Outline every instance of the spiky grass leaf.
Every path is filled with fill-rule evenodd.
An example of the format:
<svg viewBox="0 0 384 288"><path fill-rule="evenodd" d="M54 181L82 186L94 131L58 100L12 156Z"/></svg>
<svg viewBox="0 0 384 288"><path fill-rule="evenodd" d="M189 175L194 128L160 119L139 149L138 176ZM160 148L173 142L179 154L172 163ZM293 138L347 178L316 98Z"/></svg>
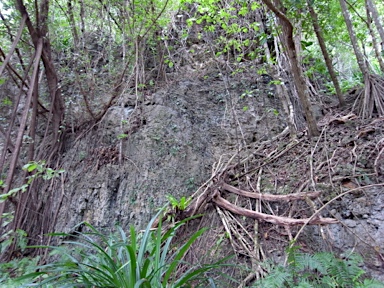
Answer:
<svg viewBox="0 0 384 288"><path fill-rule="evenodd" d="M164 288L166 286L165 285L168 281L178 265L179 265L179 261L184 257L185 253L189 250L190 246L194 243L199 236L207 230L203 228L194 233L182 247L177 250L177 251L172 258L172 261L166 272L164 276L163 283Z"/></svg>
<svg viewBox="0 0 384 288"><path fill-rule="evenodd" d="M120 227L117 228L117 233L107 237L90 224L86 223L80 224L87 228L87 232L77 232L76 234L54 233L54 235L72 239L64 242L62 247L35 246L41 248L53 249L56 255L61 256L60 260L40 267L41 271L24 276L24 279L31 279L36 282L30 286L63 287L125 287L129 288L176 287L187 287L190 281L201 278L205 272L219 266L215 264L199 267L192 267L181 275L176 276L179 264L185 264L181 261L197 238L201 236L205 229L201 229L195 233L179 248L173 253L170 247L177 230L188 221L200 216L192 217L179 222L163 233L160 210L149 223L143 233L139 235L132 226L128 237ZM155 230L151 228L157 217L160 217L159 225Z"/></svg>

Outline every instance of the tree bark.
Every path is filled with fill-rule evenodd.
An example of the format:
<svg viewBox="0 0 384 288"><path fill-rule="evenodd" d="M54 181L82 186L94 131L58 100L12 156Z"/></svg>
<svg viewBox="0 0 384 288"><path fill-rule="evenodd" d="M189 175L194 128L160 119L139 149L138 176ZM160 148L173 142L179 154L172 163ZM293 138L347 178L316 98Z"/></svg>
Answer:
<svg viewBox="0 0 384 288"><path fill-rule="evenodd" d="M351 41L354 51L358 64L360 70L364 76L364 78L368 77L369 72L362 53L358 45L358 41L355 33L353 29L353 25L347 8L345 0L339 0L342 11L343 16L346 23L347 28Z"/></svg>
<svg viewBox="0 0 384 288"><path fill-rule="evenodd" d="M379 20L375 18L379 16L377 14L376 7L372 8L372 2L370 1L366 1L365 3L366 9L367 21L367 25L372 38L372 42L376 57L379 63L381 71L384 73L384 62L383 58L384 54L384 41L382 37L384 33L383 28ZM378 44L376 35L372 26L372 20L374 21L380 36L382 42L381 43L381 49ZM375 14L374 12L376 12L376 16Z"/></svg>
<svg viewBox="0 0 384 288"><path fill-rule="evenodd" d="M279 9L269 0L262 0L267 7L277 16L281 23L283 33L282 34L291 66L291 68L295 84L299 97L305 116L308 127L309 136L318 136L319 132L312 110L309 100L309 96L308 89L306 85L304 75L297 55L296 50L295 44L293 38L293 25L283 12Z"/></svg>
<svg viewBox="0 0 384 288"><path fill-rule="evenodd" d="M319 191L313 192L306 192L294 193L283 195L277 195L265 193L255 192L251 192L243 190L240 189L226 183L221 184L221 189L239 195L254 199L258 199L260 200L273 202L280 201L284 201L288 202L292 201L299 200L313 199L319 197L321 193Z"/></svg>
<svg viewBox="0 0 384 288"><path fill-rule="evenodd" d="M290 227L300 225L320 225L337 224L339 221L333 218L324 218L318 217L302 219L297 219L279 216L267 214L262 213L236 206L237 205L233 204L221 197L219 192L215 191L211 201L220 207L229 211L236 214L258 220L282 226L286 226Z"/></svg>
<svg viewBox="0 0 384 288"><path fill-rule="evenodd" d="M71 28L74 41L74 46L77 51L79 44L79 38L74 15L73 11L73 7L72 0L68 0L67 3L67 9L69 17L69 20Z"/></svg>
<svg viewBox="0 0 384 288"><path fill-rule="evenodd" d="M374 0L366 0L366 3L370 13L372 14L372 17L374 21L380 36L381 40L381 45L382 53L384 53L384 29L382 24L381 24L379 16Z"/></svg>
<svg viewBox="0 0 384 288"><path fill-rule="evenodd" d="M375 54L378 62L379 62L380 69L384 74L384 61L381 53L384 53L384 49L380 48L377 42L377 36L372 26L372 18L373 16L371 10L368 5L367 0L365 3L365 8L367 16L367 25L369 32L369 34L371 34L373 50L375 51Z"/></svg>
<svg viewBox="0 0 384 288"><path fill-rule="evenodd" d="M323 35L322 30L319 24L318 19L316 12L315 12L310 0L307 0L307 3L311 17L314 30L326 64L329 73L332 81L334 85L339 102L339 106L341 106L341 107L345 105L345 101L341 91L337 76L332 64L332 60L328 52L326 47L325 42Z"/></svg>
<svg viewBox="0 0 384 288"><path fill-rule="evenodd" d="M284 111L285 111L291 138L295 138L297 134L297 129L295 124L294 115L294 111L292 103L290 99L284 82L280 84L276 85L276 93L283 105ZM271 52L269 47L267 41L263 41L263 47L265 58L265 60L269 67L270 71L266 71L271 74L275 80L280 79L280 69L279 65L274 65L272 59ZM259 23L261 23L259 27L261 33L267 34L268 32L263 21L262 9L257 9L256 20ZM276 60L279 61L278 48L275 49L276 55Z"/></svg>
<svg viewBox="0 0 384 288"><path fill-rule="evenodd" d="M43 44L41 39L37 44L35 57L34 58L34 67L33 74L31 80L31 85L29 89L24 110L19 129L15 145L15 149L12 155L12 157L3 192L5 194L11 190L11 186L15 171L22 144L23 137L24 135L24 131L27 125L30 103L32 103L32 98L37 77L38 77L38 71L39 63L42 52L42 48ZM5 202L0 203L0 215L2 215L4 211L5 207ZM0 226L1 228L2 219L0 216Z"/></svg>
<svg viewBox="0 0 384 288"><path fill-rule="evenodd" d="M59 139L60 127L64 117L65 106L61 95L61 91L56 70L54 66L51 54L51 47L48 35L48 22L49 0L43 0L40 6L40 11L37 22L39 23L35 28L31 20L24 4L22 0L16 0L17 8L22 16L26 18L26 24L33 43L36 49L39 41L43 38L43 44L42 59L45 69L45 73L51 100L51 102L49 122L52 121L52 131L53 136L52 143L56 143ZM48 128L49 123L47 123Z"/></svg>

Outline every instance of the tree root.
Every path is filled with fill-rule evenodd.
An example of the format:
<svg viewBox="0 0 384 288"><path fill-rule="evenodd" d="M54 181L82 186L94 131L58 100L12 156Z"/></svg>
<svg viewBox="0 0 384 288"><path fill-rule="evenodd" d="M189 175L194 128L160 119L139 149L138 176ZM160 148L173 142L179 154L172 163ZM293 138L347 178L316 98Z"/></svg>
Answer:
<svg viewBox="0 0 384 288"><path fill-rule="evenodd" d="M220 193L217 189L214 193L212 200L215 204L222 208L237 214L240 215L255 219L260 220L277 225L283 226L308 225L319 225L334 224L338 223L338 220L331 218L325 218L317 217L305 219L296 219L285 217L278 216L257 212L240 207L237 206L231 203L220 196Z"/></svg>

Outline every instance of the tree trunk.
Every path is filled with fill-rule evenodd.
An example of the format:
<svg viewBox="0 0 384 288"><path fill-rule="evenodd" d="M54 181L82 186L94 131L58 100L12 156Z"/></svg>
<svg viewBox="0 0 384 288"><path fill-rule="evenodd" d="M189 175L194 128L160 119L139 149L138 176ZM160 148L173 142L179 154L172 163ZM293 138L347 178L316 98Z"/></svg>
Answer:
<svg viewBox="0 0 384 288"><path fill-rule="evenodd" d="M372 22L373 18L379 32L384 34L383 28L380 23L378 19L374 19L378 16L377 13L376 9L372 9L372 3L368 3L371 1L365 1L367 20L367 24L370 34L372 38L372 42L376 57L379 63L381 71L384 73L384 62L383 58L384 48L384 43L382 39L381 45L381 49L378 44L376 35L372 26ZM375 18L374 11L376 12L376 16Z"/></svg>
<svg viewBox="0 0 384 288"><path fill-rule="evenodd" d="M380 21L380 19L374 0L366 0L366 4L369 10L369 11L372 15L372 17L379 33L381 40L381 45L382 53L384 53L384 30L383 26Z"/></svg>
<svg viewBox="0 0 384 288"><path fill-rule="evenodd" d="M292 103L286 90L285 84L282 80L282 83L276 85L276 93L283 105L284 111L285 111L291 138L295 138L297 134L296 126L294 120L294 112ZM278 65L277 65L276 69L273 64L271 53L267 42L264 40L263 46L264 50L265 60L268 66L271 71L267 71L272 75L274 80L280 80L280 73ZM259 28L261 33L267 33L266 29L263 22L261 14L262 10L258 8L256 16L256 21L261 24ZM277 62L279 57L277 56Z"/></svg>
<svg viewBox="0 0 384 288"><path fill-rule="evenodd" d="M27 16L26 24L33 43L36 48L40 38L43 39L43 44L42 59L45 69L45 73L51 100L51 104L49 118L48 122L52 121L52 129L53 139L51 139L52 143L56 143L58 141L59 137L61 123L64 118L64 112L65 106L61 95L61 91L56 70L51 55L51 47L48 35L48 18L49 4L48 0L43 0L40 6L40 11L38 21L39 24L34 27L32 22L22 0L17 0L17 8L22 16ZM47 122L47 127L50 125Z"/></svg>
<svg viewBox="0 0 384 288"><path fill-rule="evenodd" d="M79 45L79 38L78 34L77 27L73 11L73 7L72 0L68 0L67 3L67 8L69 20L71 28L74 41L74 48L77 49L78 49Z"/></svg>
<svg viewBox="0 0 384 288"><path fill-rule="evenodd" d="M51 47L49 39L48 30L49 0L41 0L38 11L35 4L36 14L35 23L33 23L25 6L22 0L16 0L16 7L22 17L26 19L25 23L35 49L33 78L31 80L26 102L15 145L6 181L6 187L4 193L13 188L11 184L17 167L21 151L22 141L26 128L29 127L32 138L35 136L36 123L37 119L38 92L37 85L37 71L42 60L50 98L50 106L44 139L37 150L32 145L27 156L29 160L37 160L45 159L48 165L51 157L57 153L60 144L59 139L61 136L61 127L64 116L64 103L62 98L58 75L55 68L51 54ZM45 215L41 214L36 207L42 207L49 210L51 207L46 203L45 199L50 199L53 191L46 191L42 194L35 186L33 181L28 187L28 191L18 196L17 208L15 211L12 226L13 230L20 229L25 230L32 239L37 239L36 233L44 234L49 232L45 227L41 227L41 222L53 220L49 218L44 219ZM0 216L4 210L4 202L0 206ZM33 144L36 139L31 139ZM33 103L32 110L30 104Z"/></svg>
<svg viewBox="0 0 384 288"><path fill-rule="evenodd" d="M12 157L8 171L7 176L5 183L5 187L2 193L7 194L11 189L12 183L16 169L17 164L22 144L25 128L26 130L28 120L29 110L30 105L32 102L32 98L34 94L35 89L34 88L34 84L36 84L38 75L39 68L39 63L42 52L42 48L43 44L41 39L37 44L35 57L34 58L34 68L31 80L31 85L28 91L26 102L18 131L17 138L15 145L15 149L12 155ZM5 207L5 201L0 204L0 215L2 215L4 211ZM1 228L2 219L0 216L0 226Z"/></svg>
<svg viewBox="0 0 384 288"><path fill-rule="evenodd" d="M384 53L384 49L380 48L377 42L377 36L372 26L372 18L373 16L371 10L368 5L368 3L366 0L365 4L365 8L367 16L367 26L369 31L369 35L370 33L372 38L372 43L373 49L375 52L376 57L378 62L379 62L381 72L383 72L384 74L384 61L382 56L381 53ZM381 50L382 52L379 51Z"/></svg>
<svg viewBox="0 0 384 288"><path fill-rule="evenodd" d="M323 35L322 30L319 24L317 15L312 6L311 1L307 0L307 3L311 17L314 30L323 56L329 73L332 81L334 85L339 102L339 106L344 106L345 102L341 91L337 76L332 64L332 60L329 54L328 53Z"/></svg>
<svg viewBox="0 0 384 288"><path fill-rule="evenodd" d="M311 107L309 100L308 91L305 81L304 75L297 55L296 50L295 44L293 38L293 25L283 12L276 7L270 0L262 0L265 4L278 18L281 22L282 29L283 33L282 34L285 44L290 62L294 80L295 84L299 97L305 115L306 121L308 126L309 136L318 136L319 132Z"/></svg>
<svg viewBox="0 0 384 288"><path fill-rule="evenodd" d="M347 28L351 41L357 61L360 69L365 78L368 76L369 72L362 53L358 45L358 41L355 33L353 29L353 25L347 8L345 0L339 0L342 11L343 16L346 23Z"/></svg>

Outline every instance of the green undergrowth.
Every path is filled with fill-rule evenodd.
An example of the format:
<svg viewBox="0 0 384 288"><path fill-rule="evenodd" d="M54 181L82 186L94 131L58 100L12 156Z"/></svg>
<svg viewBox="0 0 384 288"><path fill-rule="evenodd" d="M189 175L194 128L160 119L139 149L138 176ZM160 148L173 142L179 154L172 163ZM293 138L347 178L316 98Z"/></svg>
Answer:
<svg viewBox="0 0 384 288"><path fill-rule="evenodd" d="M38 265L39 258L25 258L17 259L4 263L0 263L0 287L113 287L142 288L159 287L228 287L228 283L223 286L223 276L238 286L239 282L221 272L226 267L235 267L227 262L228 258L223 259L216 263L193 265L183 260L189 251L193 252L193 243L205 233L205 228L198 230L181 243L175 238L177 230L193 218L186 219L180 222L172 224L171 228L165 229L162 220L163 208L154 217L143 231L137 231L132 226L127 234L119 225L115 232L107 236L89 223L80 223L76 229L87 232L63 233L53 233L53 237L60 237L62 243L57 246L36 246L28 248L49 248L51 259L57 259L45 265ZM320 252L313 254L301 252L297 246L293 246L287 250L287 259L286 264L274 264L269 261L262 263L266 276L248 287L337 287L343 288L356 287L384 288L384 284L368 278L364 270L362 257L357 254L349 253L341 259L328 252ZM152 228L156 219L160 219L157 228Z"/></svg>
<svg viewBox="0 0 384 288"><path fill-rule="evenodd" d="M363 260L361 256L357 254L351 253L343 259L337 258L334 254L327 252L319 252L314 254L304 253L299 251L299 247L293 245L288 251L287 265L270 265L269 268L267 263L264 265L269 274L258 282L255 287L272 288L290 287L311 288L321 287L328 288L334 287L345 288L353 287L360 288L364 287L375 288L383 288L384 284L372 279L365 278L365 272L362 268Z"/></svg>
<svg viewBox="0 0 384 288"><path fill-rule="evenodd" d="M129 288L142 287L210 287L206 284L213 280L208 278L203 274L208 271L221 266L222 262L212 264L193 266L183 261L184 256L190 249L192 244L203 234L206 229L199 229L183 243L176 246L173 240L179 228L192 218L186 219L176 224L167 231L163 231L161 216L157 229L151 228L155 220L160 216L161 210L148 224L146 229L142 232L138 232L132 227L127 235L121 227L117 227L118 232L107 237L89 223L82 223L83 229L88 231L70 235L65 233L54 233L53 236L62 237L69 240L63 241L62 245L54 247L33 247L52 249L51 255L60 258L56 261L36 268L35 272L23 276L17 279L23 284L27 279L30 283L24 286L53 287L125 287Z"/></svg>

